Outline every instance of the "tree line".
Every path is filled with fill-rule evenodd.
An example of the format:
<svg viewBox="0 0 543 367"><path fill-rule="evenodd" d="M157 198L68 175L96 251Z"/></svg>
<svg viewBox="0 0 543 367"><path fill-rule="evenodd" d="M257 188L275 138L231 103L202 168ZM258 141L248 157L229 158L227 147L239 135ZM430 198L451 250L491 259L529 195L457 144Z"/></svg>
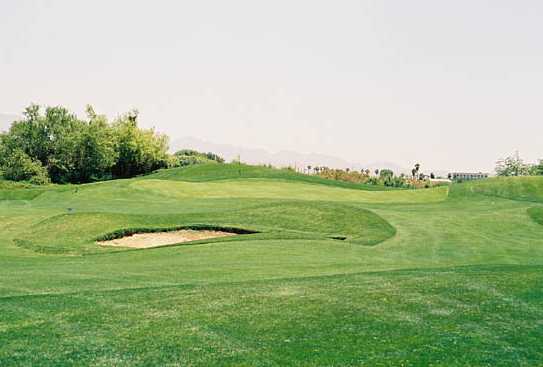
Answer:
<svg viewBox="0 0 543 367"><path fill-rule="evenodd" d="M497 161L495 169L497 176L534 176L543 175L543 158L538 163L534 164L525 163L523 159L522 159L517 151L512 155L501 159Z"/></svg>
<svg viewBox="0 0 543 367"><path fill-rule="evenodd" d="M206 159L210 161L225 161L212 153L204 154L192 151L182 151L172 155L168 154L168 137L151 129L143 129L138 126L138 112L133 109L110 122L105 115L97 114L91 106L86 107L86 119L81 119L63 107L48 107L44 109L34 104L26 107L21 120L14 121L7 132L0 134L0 172L5 179L16 181L27 181L34 184L61 183L83 183L101 180L131 177L151 172L157 169L192 164Z"/></svg>
<svg viewBox="0 0 543 367"><path fill-rule="evenodd" d="M174 157L177 161L176 166L182 167L196 164L211 163L225 163L225 159L214 153L209 152L205 153L200 152L190 149L182 149L173 154Z"/></svg>
<svg viewBox="0 0 543 367"><path fill-rule="evenodd" d="M420 164L416 163L410 176L403 174L395 175L393 171L389 169L376 169L372 171L371 169L352 170L348 168L344 169L336 169L323 166L307 166L307 173L313 172L314 174L327 179L331 179L357 183L392 187L403 188L426 188L432 186L427 176L420 173Z"/></svg>

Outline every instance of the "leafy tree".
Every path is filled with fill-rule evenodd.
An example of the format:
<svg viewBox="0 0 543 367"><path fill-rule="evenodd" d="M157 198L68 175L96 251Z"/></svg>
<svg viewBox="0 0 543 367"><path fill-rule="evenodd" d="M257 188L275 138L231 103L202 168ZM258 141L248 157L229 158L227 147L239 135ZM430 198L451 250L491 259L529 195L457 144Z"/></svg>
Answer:
<svg viewBox="0 0 543 367"><path fill-rule="evenodd" d="M20 149L15 150L10 152L6 160L6 164L3 165L3 174L6 179L17 181L29 181L35 184L45 184L50 182L46 169L41 164L39 161L30 157Z"/></svg>
<svg viewBox="0 0 543 367"><path fill-rule="evenodd" d="M530 174L533 175L543 175L543 159L541 159L538 164L533 165L530 170Z"/></svg>
<svg viewBox="0 0 543 367"><path fill-rule="evenodd" d="M70 182L86 182L111 177L111 169L115 164L118 157L114 137L114 131L108 124L106 117L101 115L96 115L90 106L87 106L87 113L89 116L89 122L81 124L80 129L74 136L74 145L76 149L73 153L73 171Z"/></svg>
<svg viewBox="0 0 543 367"><path fill-rule="evenodd" d="M393 171L389 169L382 169L380 172L380 177L384 179L388 177L393 177L394 175Z"/></svg>
<svg viewBox="0 0 543 367"><path fill-rule="evenodd" d="M153 129L144 130L138 128L137 123L138 112L133 110L123 115L113 124L113 135L115 140L118 157L117 161L112 169L113 176L122 178L126 177L130 177L149 172L161 168L167 167L169 161L167 152L168 146L168 140L167 136L155 133Z"/></svg>
<svg viewBox="0 0 543 367"><path fill-rule="evenodd" d="M521 159L518 152L513 155L497 161L495 171L498 176L522 176L530 174L530 169L528 165Z"/></svg>
<svg viewBox="0 0 543 367"><path fill-rule="evenodd" d="M173 156L175 160L173 167L175 167L206 163L224 163L224 159L216 154L210 152L206 153L202 153L195 150L188 149L184 149L176 152Z"/></svg>
<svg viewBox="0 0 543 367"><path fill-rule="evenodd" d="M211 152L208 152L204 155L210 160L215 161L218 163L223 163L226 161L222 157L216 154Z"/></svg>
<svg viewBox="0 0 543 367"><path fill-rule="evenodd" d="M7 146L6 145L5 140L7 140L7 134L5 133L1 133L0 131L0 170L2 166L3 167L7 160L7 158L9 151Z"/></svg>
<svg viewBox="0 0 543 367"><path fill-rule="evenodd" d="M25 154L32 162L38 162L50 172L55 170L55 165L61 166L66 162L60 162L58 157L55 157L55 153L59 153L70 144L70 140L67 136L69 132L77 130L77 119L65 109L61 107L48 107L43 115L39 106L35 105L31 105L25 109L23 119L13 123L9 131L3 138L4 147L6 154L11 160L21 156L21 152ZM13 162L4 162L5 170L8 171L17 164Z"/></svg>
<svg viewBox="0 0 543 367"><path fill-rule="evenodd" d="M17 180L27 180L30 176L42 177L44 172L53 182L60 183L70 182L78 183L114 177L128 177L144 173L167 166L172 158L167 154L168 144L167 136L157 134L152 130L138 129L137 124L137 111L131 111L110 125L105 116L96 114L91 106L87 106L88 120L82 120L62 107L47 107L44 112L36 105L31 105L25 109L23 119L14 122L7 133L0 135L0 168L5 175Z"/></svg>

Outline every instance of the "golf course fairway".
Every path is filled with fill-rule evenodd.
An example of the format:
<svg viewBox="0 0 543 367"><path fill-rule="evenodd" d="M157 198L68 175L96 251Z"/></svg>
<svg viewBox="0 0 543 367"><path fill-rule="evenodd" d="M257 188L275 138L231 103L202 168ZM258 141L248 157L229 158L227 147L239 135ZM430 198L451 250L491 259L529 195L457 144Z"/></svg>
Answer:
<svg viewBox="0 0 543 367"><path fill-rule="evenodd" d="M305 366L543 366L543 176L494 179L415 190L394 190L322 179L271 168L231 164L207 164L161 171L147 176L82 185L23 186L0 180L0 366ZM163 232L184 229L238 230L240 234L150 248L104 247L97 241L142 232Z"/></svg>

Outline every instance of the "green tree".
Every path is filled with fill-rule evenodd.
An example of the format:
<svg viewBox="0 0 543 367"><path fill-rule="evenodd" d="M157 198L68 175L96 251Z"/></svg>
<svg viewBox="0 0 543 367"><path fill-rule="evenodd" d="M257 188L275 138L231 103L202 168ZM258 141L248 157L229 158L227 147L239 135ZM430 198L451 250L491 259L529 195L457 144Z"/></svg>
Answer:
<svg viewBox="0 0 543 367"><path fill-rule="evenodd" d="M158 134L152 129L145 130L138 128L137 123L138 112L133 110L119 118L113 125L114 135L118 157L117 161L112 170L114 177L130 177L141 174L150 172L157 169L167 167L169 163L168 151L168 139L166 135Z"/></svg>
<svg viewBox="0 0 543 367"><path fill-rule="evenodd" d="M382 169L380 172L380 177L384 179L385 178L389 177L393 177L394 175L393 171L389 169Z"/></svg>
<svg viewBox="0 0 543 367"><path fill-rule="evenodd" d="M518 152L515 152L515 154L497 161L495 171L498 176L522 176L530 174L530 169L528 165L521 159Z"/></svg>
<svg viewBox="0 0 543 367"><path fill-rule="evenodd" d="M105 116L96 114L91 106L87 106L88 120L82 120L62 107L47 107L44 112L38 105L31 105L25 109L23 119L14 122L7 133L0 135L0 169L13 179L26 180L32 172L42 173L37 167L47 170L47 174L53 182L60 183L70 182L78 183L114 177L128 177L148 172L171 164L172 157L167 153L168 138L151 130L138 129L137 124L137 111L131 111L110 125ZM20 158L19 163L13 161Z"/></svg>
<svg viewBox="0 0 543 367"><path fill-rule="evenodd" d="M532 166L530 172L531 175L543 175L543 159L539 160L539 163Z"/></svg>
<svg viewBox="0 0 543 367"><path fill-rule="evenodd" d="M186 166L195 164L210 163L224 163L224 159L218 155L210 152L205 153L199 152L195 150L189 149L183 149L174 153L173 157L177 160L174 166Z"/></svg>
<svg viewBox="0 0 543 367"><path fill-rule="evenodd" d="M6 179L17 181L29 181L35 184L45 184L50 182L46 169L41 164L39 161L30 157L20 149L17 149L10 152L8 156L5 158L5 162L3 166L3 174Z"/></svg>
<svg viewBox="0 0 543 367"><path fill-rule="evenodd" d="M90 106L87 106L87 113L89 116L89 121L81 125L79 131L74 134L74 144L75 150L72 155L73 163L73 171L70 182L85 182L102 179L111 176L111 169L117 161L118 154L115 143L113 129L108 125L106 117L101 115L96 115Z"/></svg>

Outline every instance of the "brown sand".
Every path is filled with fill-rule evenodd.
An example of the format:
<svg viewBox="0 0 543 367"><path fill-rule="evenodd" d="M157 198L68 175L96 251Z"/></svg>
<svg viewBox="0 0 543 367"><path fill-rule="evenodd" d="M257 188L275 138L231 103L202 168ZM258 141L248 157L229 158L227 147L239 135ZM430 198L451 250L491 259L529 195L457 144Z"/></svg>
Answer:
<svg viewBox="0 0 543 367"><path fill-rule="evenodd" d="M126 247L131 248L150 248L159 246L170 245L205 239L233 236L237 234L228 232L205 230L180 230L176 231L151 233L140 233L112 240L97 242L102 246Z"/></svg>

